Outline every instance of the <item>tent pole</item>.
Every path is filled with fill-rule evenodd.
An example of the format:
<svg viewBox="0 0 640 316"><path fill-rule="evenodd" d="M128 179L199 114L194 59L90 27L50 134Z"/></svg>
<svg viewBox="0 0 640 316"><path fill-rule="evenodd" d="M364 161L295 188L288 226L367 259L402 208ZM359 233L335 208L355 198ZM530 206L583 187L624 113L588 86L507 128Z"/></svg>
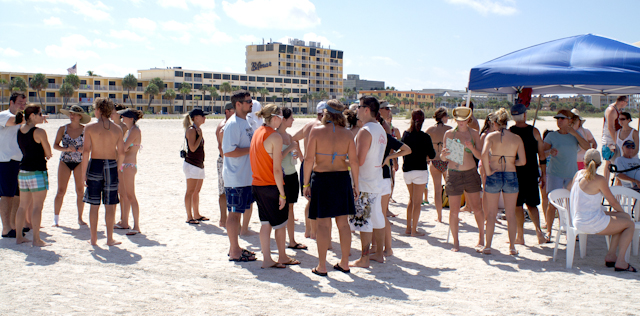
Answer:
<svg viewBox="0 0 640 316"><path fill-rule="evenodd" d="M532 126L535 127L535 125L537 118L538 112L541 107L541 102L542 94L540 94L539 97L538 105L535 113L533 122Z"/></svg>
<svg viewBox="0 0 640 316"><path fill-rule="evenodd" d="M468 91L466 103L466 107L470 107L471 97L471 91L469 88Z"/></svg>

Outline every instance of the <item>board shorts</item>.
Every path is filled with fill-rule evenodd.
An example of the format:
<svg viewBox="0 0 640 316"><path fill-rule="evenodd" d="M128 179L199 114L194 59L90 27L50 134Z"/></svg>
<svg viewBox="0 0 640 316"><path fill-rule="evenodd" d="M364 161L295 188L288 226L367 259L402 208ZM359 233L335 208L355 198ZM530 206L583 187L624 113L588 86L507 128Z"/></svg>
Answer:
<svg viewBox="0 0 640 316"><path fill-rule="evenodd" d="M297 203L300 190L299 188L298 175L297 173L294 173L290 175L284 175L284 188L286 199L288 204L292 204Z"/></svg>
<svg viewBox="0 0 640 316"><path fill-rule="evenodd" d="M219 156L217 160L217 167L218 187L218 194L221 195L225 194L224 185L224 180L222 175L223 167L223 157Z"/></svg>
<svg viewBox="0 0 640 316"><path fill-rule="evenodd" d="M90 159L88 164L86 176L86 183L87 187L84 195L83 202L93 205L100 205L101 201L105 205L114 205L119 203L118 190L118 175L117 160L108 159Z"/></svg>
<svg viewBox="0 0 640 316"><path fill-rule="evenodd" d="M286 203L282 210L279 207L279 191L276 185L271 185L269 186L252 186L252 193L258 207L259 217L262 225L271 225L273 229L278 229L286 226L288 218L288 207Z"/></svg>
<svg viewBox="0 0 640 316"><path fill-rule="evenodd" d="M224 187L225 190L228 212L243 213L248 209L249 209L254 200L252 192L252 186L246 186L244 187Z"/></svg>
<svg viewBox="0 0 640 316"><path fill-rule="evenodd" d="M502 192L507 194L514 193L518 193L519 189L518 178L516 172L496 172L486 178L484 189L485 193L498 193Z"/></svg>
<svg viewBox="0 0 640 316"><path fill-rule="evenodd" d="M378 193L360 192L358 198L355 202L355 215L349 216L349 223L352 231L369 232L373 232L373 229L381 229L385 228L385 218L382 212L382 204L381 200L382 194Z"/></svg>
<svg viewBox="0 0 640 316"><path fill-rule="evenodd" d="M18 182L20 191L25 192L34 192L45 191L49 189L48 175L47 171L30 171L20 170L18 174Z"/></svg>
<svg viewBox="0 0 640 316"><path fill-rule="evenodd" d="M0 162L0 196L11 197L18 196L19 192L18 177L20 165L20 161L12 160L6 162Z"/></svg>
<svg viewBox="0 0 640 316"><path fill-rule="evenodd" d="M475 168L464 171L460 171L452 169L448 169L446 180L446 192L448 196L458 196L463 194L464 192L471 193L482 192L482 182L480 176Z"/></svg>
<svg viewBox="0 0 640 316"><path fill-rule="evenodd" d="M349 171L338 171L334 172L313 172L310 179L311 191L311 195L309 205L309 219L324 218L331 218L335 217L355 214L354 196Z"/></svg>

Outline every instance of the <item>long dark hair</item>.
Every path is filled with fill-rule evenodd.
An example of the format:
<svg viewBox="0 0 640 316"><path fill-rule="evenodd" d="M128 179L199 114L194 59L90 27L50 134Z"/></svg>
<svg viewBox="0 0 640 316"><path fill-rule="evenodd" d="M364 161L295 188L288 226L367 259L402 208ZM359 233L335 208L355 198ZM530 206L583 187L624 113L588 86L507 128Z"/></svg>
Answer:
<svg viewBox="0 0 640 316"><path fill-rule="evenodd" d="M408 129L409 132L420 131L424 122L424 118L425 118L424 112L420 109L416 109L412 111L410 125Z"/></svg>

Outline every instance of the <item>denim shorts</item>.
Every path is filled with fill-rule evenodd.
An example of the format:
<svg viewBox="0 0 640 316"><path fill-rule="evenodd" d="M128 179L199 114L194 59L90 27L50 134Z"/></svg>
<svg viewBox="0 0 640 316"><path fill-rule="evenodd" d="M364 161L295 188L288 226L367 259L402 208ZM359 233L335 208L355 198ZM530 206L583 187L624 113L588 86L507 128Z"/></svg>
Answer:
<svg viewBox="0 0 640 316"><path fill-rule="evenodd" d="M486 177L486 180L484 190L487 193L499 193L501 192L509 194L510 193L519 193L519 187L518 180L516 172L496 172L490 176Z"/></svg>
<svg viewBox="0 0 640 316"><path fill-rule="evenodd" d="M249 209L254 200L252 192L252 186L248 186L244 187L226 187L224 188L226 196L227 206L229 212L244 213L248 209Z"/></svg>

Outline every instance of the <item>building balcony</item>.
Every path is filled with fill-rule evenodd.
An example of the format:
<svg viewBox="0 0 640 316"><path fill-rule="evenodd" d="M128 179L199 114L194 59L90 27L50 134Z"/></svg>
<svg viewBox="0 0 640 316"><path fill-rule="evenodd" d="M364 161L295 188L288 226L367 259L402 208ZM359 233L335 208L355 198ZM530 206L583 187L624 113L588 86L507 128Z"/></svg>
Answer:
<svg viewBox="0 0 640 316"><path fill-rule="evenodd" d="M94 90L107 90L108 88L107 86L95 85L94 88Z"/></svg>
<svg viewBox="0 0 640 316"><path fill-rule="evenodd" d="M144 92L144 87L139 86L137 87L136 87L135 91L139 91Z"/></svg>
<svg viewBox="0 0 640 316"><path fill-rule="evenodd" d="M202 78L200 77L195 77L194 80L194 82L202 82Z"/></svg>
<svg viewBox="0 0 640 316"><path fill-rule="evenodd" d="M81 90L92 90L93 88L93 86L92 85L82 84L81 84L79 88Z"/></svg>
<svg viewBox="0 0 640 316"><path fill-rule="evenodd" d="M109 88L110 91L122 91L122 86L118 86L110 85Z"/></svg>
<svg viewBox="0 0 640 316"><path fill-rule="evenodd" d="M46 97L45 100L46 98L46 103L62 103L62 98L56 97Z"/></svg>
<svg viewBox="0 0 640 316"><path fill-rule="evenodd" d="M47 89L59 89L61 85L52 83L50 83L47 85Z"/></svg>
<svg viewBox="0 0 640 316"><path fill-rule="evenodd" d="M193 77L184 77L184 81L189 81L189 82L193 81L192 78Z"/></svg>

